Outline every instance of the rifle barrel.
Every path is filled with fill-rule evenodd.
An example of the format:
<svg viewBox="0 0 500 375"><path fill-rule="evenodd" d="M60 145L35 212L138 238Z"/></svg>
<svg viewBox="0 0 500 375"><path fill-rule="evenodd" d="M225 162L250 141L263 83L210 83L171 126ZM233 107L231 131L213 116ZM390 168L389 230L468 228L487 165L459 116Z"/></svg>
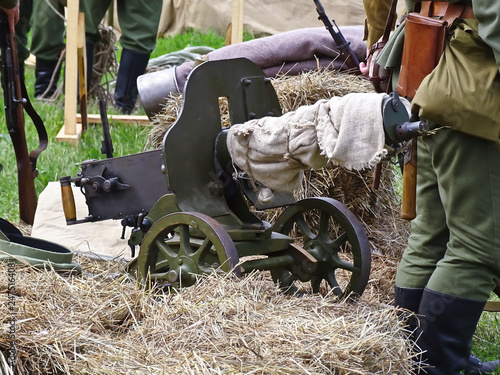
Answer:
<svg viewBox="0 0 500 375"><path fill-rule="evenodd" d="M345 61L346 65L351 69L355 71L360 74L359 67L359 60L350 46L350 42L346 40L336 23L332 18L333 24L327 16L323 6L319 0L313 0L316 6L316 10L318 14L318 19L321 20L332 37L342 57Z"/></svg>

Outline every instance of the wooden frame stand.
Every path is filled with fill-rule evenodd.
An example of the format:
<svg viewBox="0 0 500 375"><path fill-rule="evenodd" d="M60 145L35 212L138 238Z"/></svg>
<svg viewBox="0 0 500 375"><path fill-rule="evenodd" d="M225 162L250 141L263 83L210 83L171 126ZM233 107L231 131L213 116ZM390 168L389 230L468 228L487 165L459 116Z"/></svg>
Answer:
<svg viewBox="0 0 500 375"><path fill-rule="evenodd" d="M82 133L82 123L77 123L77 104L78 88L77 77L81 76L80 83L86 86L86 64L85 37L84 14L79 12L79 0L73 0L68 2L67 7L67 33L65 77L65 105L64 124L56 137L56 141L65 141L75 146L77 145ZM85 103L80 107L86 109L86 94L84 97ZM83 59L83 63L79 63L79 59ZM81 115L86 118L86 112ZM79 65L83 68L79 70Z"/></svg>

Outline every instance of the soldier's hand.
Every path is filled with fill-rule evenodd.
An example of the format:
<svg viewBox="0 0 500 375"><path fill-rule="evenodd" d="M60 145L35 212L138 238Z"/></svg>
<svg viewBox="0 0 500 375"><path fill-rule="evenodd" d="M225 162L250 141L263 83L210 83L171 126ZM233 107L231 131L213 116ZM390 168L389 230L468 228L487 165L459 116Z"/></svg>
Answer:
<svg viewBox="0 0 500 375"><path fill-rule="evenodd" d="M368 76L369 72L369 68L364 62L360 62L359 67L360 71L364 76Z"/></svg>

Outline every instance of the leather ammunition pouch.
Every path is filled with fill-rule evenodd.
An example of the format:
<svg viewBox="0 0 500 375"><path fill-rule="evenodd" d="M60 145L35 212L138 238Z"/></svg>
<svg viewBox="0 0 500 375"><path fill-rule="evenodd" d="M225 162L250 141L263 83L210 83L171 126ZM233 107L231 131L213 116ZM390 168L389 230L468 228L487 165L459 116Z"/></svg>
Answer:
<svg viewBox="0 0 500 375"><path fill-rule="evenodd" d="M465 5L423 1L417 13L409 14L406 25L401 72L398 88L399 93L412 99L411 112L428 121L430 129L443 126L476 137L492 141L500 146L500 77L496 60L492 48L483 41L478 33L478 22L474 17L471 7Z"/></svg>
<svg viewBox="0 0 500 375"><path fill-rule="evenodd" d="M442 1L423 1L416 4L415 12L409 13L405 21L405 37L399 78L397 86L397 92L402 96L413 99L419 86L422 81L437 65L440 59L444 49L446 35L449 28L456 18L469 18L473 17L472 8L463 4L452 4Z"/></svg>
<svg viewBox="0 0 500 375"><path fill-rule="evenodd" d="M397 0L392 0L391 8L387 19L383 35L378 42L372 45L369 50L366 62L369 69L368 77L374 89L378 93L389 93L392 89L391 79L392 77L392 70L384 68L378 64L377 60L381 52L386 45L389 39L391 31L393 30L396 22L397 14L396 10Z"/></svg>

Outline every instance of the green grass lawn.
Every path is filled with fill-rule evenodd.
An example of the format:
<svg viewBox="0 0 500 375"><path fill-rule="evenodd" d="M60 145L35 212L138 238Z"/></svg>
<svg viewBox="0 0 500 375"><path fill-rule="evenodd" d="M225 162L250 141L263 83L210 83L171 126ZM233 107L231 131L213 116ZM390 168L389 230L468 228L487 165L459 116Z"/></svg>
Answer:
<svg viewBox="0 0 500 375"><path fill-rule="evenodd" d="M63 98L58 103L48 104L32 99L33 105L45 123L49 137L49 146L40 156L38 160L39 177L34 181L38 195L50 181L58 181L60 177L69 175L73 177L80 171L80 162L90 159L105 159L101 153L102 129L97 125L90 125L86 132L82 135L77 147L64 143L56 142L55 137L63 125L64 119ZM0 216L14 222L19 222L16 161L11 141L6 126L3 102L3 95L0 99L0 162L3 166L0 176ZM473 352L483 360L490 360L500 357L500 348L498 344L500 335L499 313L484 313L478 328L474 342ZM190 29L187 33L159 40L152 57L155 57L182 49L188 46L209 46L217 49L224 45L225 38L212 32L206 33L198 33ZM141 126L111 123L110 128L114 148L115 156L127 155L143 151L149 128ZM26 129L28 146L30 150L37 147L37 142L35 129L30 119L26 117ZM34 81L34 68L27 66L26 71L26 78L28 91L32 96ZM89 103L89 113L98 113L98 107L96 103ZM118 113L111 106L107 113ZM245 41L253 37L249 34L245 34ZM144 114L142 110L135 114Z"/></svg>

